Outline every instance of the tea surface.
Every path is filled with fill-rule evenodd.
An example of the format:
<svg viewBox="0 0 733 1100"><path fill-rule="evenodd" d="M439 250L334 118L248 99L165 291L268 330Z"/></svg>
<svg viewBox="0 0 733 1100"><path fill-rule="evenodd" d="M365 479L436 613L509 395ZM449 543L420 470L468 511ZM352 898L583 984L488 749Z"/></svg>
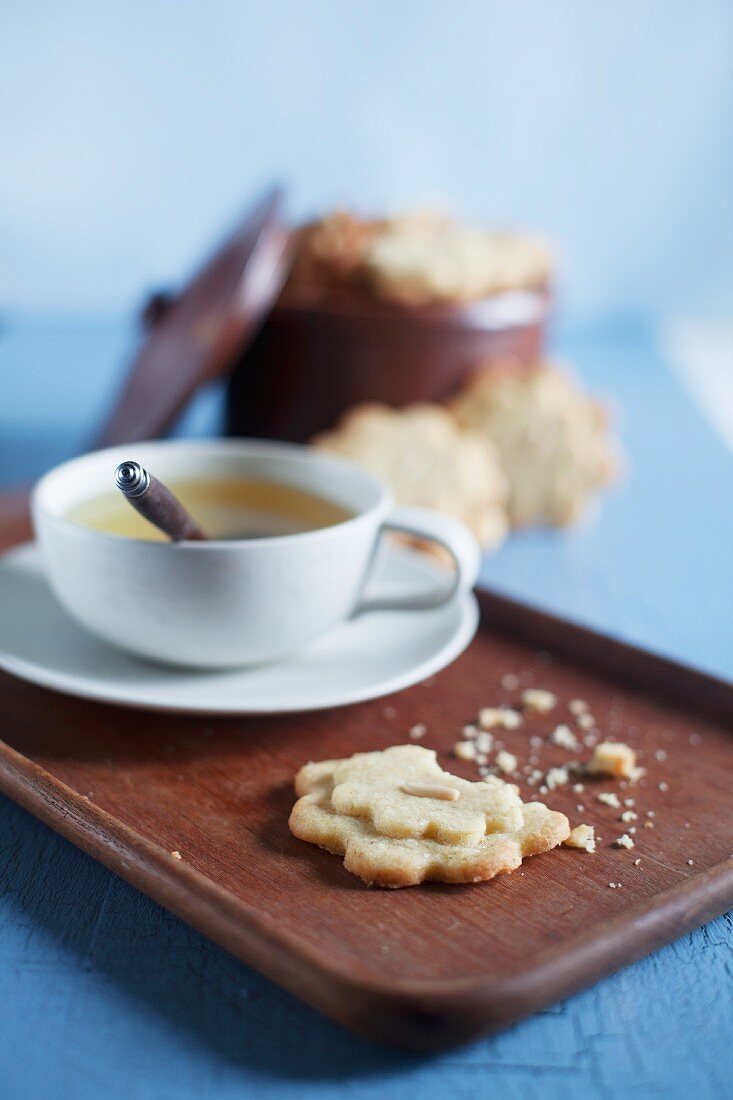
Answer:
<svg viewBox="0 0 733 1100"><path fill-rule="evenodd" d="M222 478L218 479L170 481L169 487L212 539L226 539L266 537L309 531L332 526L350 518L352 513L337 504L297 487L263 480ZM166 541L166 536L141 517L118 491L111 490L77 505L67 513L68 518L80 524L118 535L145 540Z"/></svg>

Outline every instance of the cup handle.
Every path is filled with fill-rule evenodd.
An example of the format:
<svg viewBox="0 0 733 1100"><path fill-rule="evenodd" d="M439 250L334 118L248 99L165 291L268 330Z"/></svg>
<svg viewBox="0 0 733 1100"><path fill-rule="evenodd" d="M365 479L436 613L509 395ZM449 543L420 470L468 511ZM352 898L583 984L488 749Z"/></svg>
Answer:
<svg viewBox="0 0 733 1100"><path fill-rule="evenodd" d="M434 510L415 506L404 506L394 508L380 527L375 548L375 558L379 542L385 533L400 533L433 542L448 552L453 562L452 583L433 587L426 591L398 595L365 591L353 614L374 610L425 610L439 607L451 601L457 593L470 590L477 580L481 557L479 545L475 537L463 523L456 519Z"/></svg>

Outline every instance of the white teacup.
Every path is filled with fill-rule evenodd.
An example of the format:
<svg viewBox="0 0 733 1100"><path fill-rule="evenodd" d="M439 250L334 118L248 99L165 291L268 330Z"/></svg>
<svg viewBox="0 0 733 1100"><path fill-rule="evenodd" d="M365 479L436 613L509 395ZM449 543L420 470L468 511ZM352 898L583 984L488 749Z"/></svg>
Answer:
<svg viewBox="0 0 733 1100"><path fill-rule="evenodd" d="M36 484L32 499L33 521L50 580L58 599L79 622L106 641L146 659L191 667L212 668L262 663L291 655L347 617L376 608L420 609L439 606L475 584L480 553L473 535L459 521L424 508L394 508L390 492L377 478L350 462L291 444L214 440L157 442L118 447L82 456L53 469ZM163 481L239 476L284 483L314 493L347 509L349 519L322 529L272 537L200 542L164 543L130 538L87 527L68 518L69 511L84 501L113 489L116 464L133 457ZM434 541L450 553L455 566L452 581L426 592L378 594L368 584L383 531L397 531Z"/></svg>

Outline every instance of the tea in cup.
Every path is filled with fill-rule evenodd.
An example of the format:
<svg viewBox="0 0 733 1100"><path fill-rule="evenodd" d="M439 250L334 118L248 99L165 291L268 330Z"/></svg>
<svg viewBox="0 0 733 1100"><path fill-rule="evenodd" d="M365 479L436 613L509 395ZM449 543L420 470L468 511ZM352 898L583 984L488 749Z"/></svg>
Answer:
<svg viewBox="0 0 733 1100"><path fill-rule="evenodd" d="M272 661L292 655L348 617L380 607L413 611L441 605L475 584L480 553L473 535L457 520L428 509L394 506L390 490L370 473L350 462L296 445L245 441L157 441L108 449L77 458L50 471L38 483L31 498L34 525L52 587L68 612L98 637L140 658L188 667L225 668ZM369 584L384 534L392 531L432 541L447 551L455 564L451 580L428 591L380 594ZM172 489L207 533L207 540L171 543L135 512L113 487L116 465L132 457Z"/></svg>

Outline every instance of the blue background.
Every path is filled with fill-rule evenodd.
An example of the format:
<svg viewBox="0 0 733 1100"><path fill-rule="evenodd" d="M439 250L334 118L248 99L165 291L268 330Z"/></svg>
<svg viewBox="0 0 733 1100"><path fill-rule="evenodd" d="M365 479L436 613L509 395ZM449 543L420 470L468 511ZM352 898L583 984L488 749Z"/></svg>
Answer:
<svg viewBox="0 0 733 1100"><path fill-rule="evenodd" d="M558 240L563 260L562 310L553 345L576 361L588 385L615 398L628 467L622 484L606 496L599 516L570 533L528 532L513 538L483 566L487 584L733 678L733 460L725 444L733 435L733 330L714 344L713 388L701 361L678 377L661 323L682 317L730 319L733 287L733 4L728 0L546 0L530 2L265 0L5 1L0 21L0 485L28 479L84 445L112 395L135 339L133 310L148 287L179 281L257 190L276 176L290 183L292 210L299 214L347 200L378 208L440 197L478 218L537 226ZM498 1036L433 1059L383 1051L348 1035L243 966L66 843L7 800L0 800L0 1099L22 1100L226 1100L230 1097L323 1098L491 1097L558 1100L730 1096L733 1077L733 921L725 916L616 976ZM199 435L216 429L220 395L216 390L201 395L178 430Z"/></svg>
<svg viewBox="0 0 733 1100"><path fill-rule="evenodd" d="M435 196L479 218L537 226L561 242L569 308L585 312L601 309L725 311L733 298L733 4L726 0L623 0L591 5L587 0L373 0L369 4L335 0L65 0L5 0L0 11L0 308L104 311L129 309L150 283L179 279L261 184L278 177L290 183L296 212L351 200L381 208Z"/></svg>

